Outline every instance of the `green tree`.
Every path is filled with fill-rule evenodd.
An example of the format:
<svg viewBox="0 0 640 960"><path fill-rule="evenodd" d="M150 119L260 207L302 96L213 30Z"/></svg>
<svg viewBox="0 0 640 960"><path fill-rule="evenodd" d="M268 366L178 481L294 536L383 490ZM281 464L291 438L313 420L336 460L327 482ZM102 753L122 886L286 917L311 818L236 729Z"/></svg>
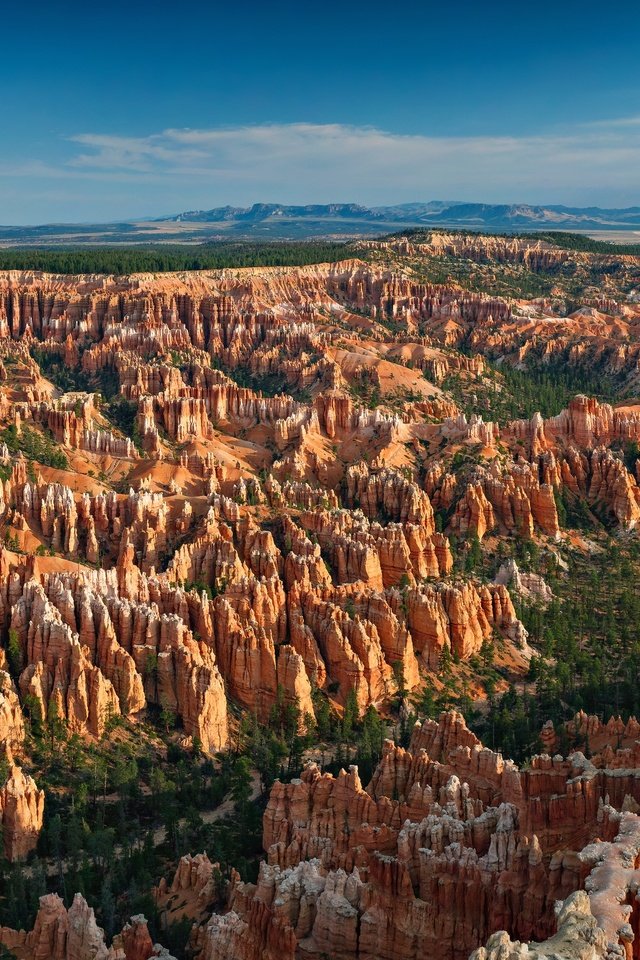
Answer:
<svg viewBox="0 0 640 960"><path fill-rule="evenodd" d="M8 637L7 654L10 674L16 682L23 670L23 653L17 630L11 627L8 632Z"/></svg>
<svg viewBox="0 0 640 960"><path fill-rule="evenodd" d="M59 744L66 739L67 731L66 723L60 716L56 698L52 696L49 702L47 710L47 726L50 739L50 745L52 752L57 752Z"/></svg>
<svg viewBox="0 0 640 960"><path fill-rule="evenodd" d="M354 688L350 688L345 701L342 723L342 736L344 741L348 743L351 741L353 732L354 725L358 718L359 714L359 710L356 692Z"/></svg>
<svg viewBox="0 0 640 960"><path fill-rule="evenodd" d="M170 706L168 702L165 698L162 698L161 705L160 721L164 728L166 733L168 733L175 727L176 721L176 715L174 710Z"/></svg>

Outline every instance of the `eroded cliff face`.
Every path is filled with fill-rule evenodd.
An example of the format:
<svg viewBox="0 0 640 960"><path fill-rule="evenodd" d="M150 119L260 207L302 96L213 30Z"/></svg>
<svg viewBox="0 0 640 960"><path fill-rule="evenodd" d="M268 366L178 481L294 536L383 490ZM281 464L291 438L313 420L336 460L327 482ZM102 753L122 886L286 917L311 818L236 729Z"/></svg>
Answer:
<svg viewBox="0 0 640 960"><path fill-rule="evenodd" d="M36 846L46 797L18 761L26 750L24 712L34 724L58 720L84 740L99 740L117 717L135 721L157 708L175 717L182 743L212 756L232 743L240 714L252 713L264 724L277 707L295 708L300 731L312 725L320 703L336 711L406 710L427 685L438 690L451 670L473 684L476 660L491 649L508 679L525 676L532 651L511 597L549 604L554 593L541 577L501 557L490 572L466 560L524 540L550 552L576 539L568 529L567 510L574 505L612 531L632 534L640 518L640 408L577 395L557 416L514 420L463 412L449 387L456 381L481 397L498 376L487 361L592 364L631 390L640 360L639 306L603 295L569 315L555 297L526 302L417 281L409 265L422 246L408 238L372 246L394 261L127 277L61 277L16 273L0 275L0 554L0 743L10 762L0 802L6 856L20 860ZM339 956L345 960L457 960L557 955L603 957L634 942L582 888L610 882L587 849L609 864L611 850L630 850L640 757L636 725L578 716L567 728L565 757L553 727L541 731L545 752L522 769L480 743L456 713L417 726L406 750L389 741L369 785L351 768L333 777L311 764L289 784L274 784L264 816L265 859L256 886L233 874L225 900L217 866L202 855L181 860L174 880L156 888L163 905L201 923L192 942L201 960ZM87 903L45 897L31 933L2 932L28 958L142 960L161 955L138 917L108 946ZM536 272L565 265L569 254L532 241L433 235L429 247L482 265L487 257ZM621 880L627 898L635 882L635 864Z"/></svg>
<svg viewBox="0 0 640 960"><path fill-rule="evenodd" d="M359 409L344 388L347 381L329 349L330 337L319 314L331 303L346 315L351 298L380 310L398 281L382 272L370 275L361 264L347 263L333 267L214 276L134 280L44 278L36 295L32 278L8 278L4 300L5 334L22 372L16 386L16 424L46 425L67 449L121 471L127 460L140 475L127 494L42 476L18 460L4 486L4 505L11 532L23 549L41 549L117 572L117 586L109 580L110 599L95 596L96 584L66 581L63 585L22 581L23 596L7 597L6 624L19 635L24 663L19 690L37 701L44 719L51 701L72 730L100 737L110 715L133 716L151 702L169 706L209 752L225 746L227 696L265 719L282 687L286 698L312 718L311 686L332 691L339 705L354 688L361 711L392 696L398 688L398 663L407 689L417 687L425 670L435 670L443 649L465 658L477 652L496 626L513 638L520 632L509 599L481 594L473 583L453 583L434 593L423 592L422 579L449 577L454 564L447 535L436 531L430 495L410 476L384 464L384 450L401 441L402 419L387 411ZM122 399L133 406L141 446L155 467L136 468L139 452L115 440L87 446L86 431L108 435L108 421L90 393L56 397L25 348L24 337L43 341L41 349L82 369L85 376L115 368ZM232 370L249 364L254 373L283 375L288 387L315 385L314 402L305 405L288 396L264 397L212 367L212 358ZM251 450L266 451L266 440L281 454L258 480L253 452L248 462L228 442L237 432L261 437ZM353 463L341 478L329 441L352 448ZM415 417L454 413L450 404L425 401ZM370 467L356 456L363 444L380 450L379 462ZM314 378L308 376L305 351L325 354ZM282 517L280 529L265 529L269 509ZM181 590L180 584L196 586L214 597ZM190 445L176 458L172 442ZM158 356L183 357L178 367Z"/></svg>
<svg viewBox="0 0 640 960"><path fill-rule="evenodd" d="M349 471L343 509L312 508L313 488L303 483L288 493L301 500L301 508L283 518L277 542L265 523L265 508L280 509L286 492L278 482L232 481L223 465L205 467L206 499L201 494L192 502L177 493L167 498L144 487L125 495L84 492L79 502L69 486L28 479L25 461L18 458L4 487L11 525L27 539L36 534L67 558L101 558L101 572L52 564L4 562L9 572L3 588L5 625L19 641L24 662L19 690L39 703L41 718L45 720L51 699L71 730L100 736L110 715L133 716L149 703L165 703L182 718L188 733L198 737L209 751L226 744L224 680L230 697L266 716L280 687L311 716L310 684L336 687L339 703L355 688L361 709L391 696L398 687L393 665L401 662L405 687L416 687L424 670L435 670L445 648L464 659L477 652L496 628L512 639L523 637L505 587L480 587L472 581L450 580L452 557L448 538L435 530L433 509L426 491L394 469L371 470L363 464ZM439 578L440 584L425 586L424 578ZM386 521L368 520L383 511ZM169 557L165 572L156 569Z"/></svg>
<svg viewBox="0 0 640 960"><path fill-rule="evenodd" d="M470 960L530 960L552 956L568 960L610 960L636 957L638 946L638 857L640 853L640 819L637 814L608 812L610 840L597 841L580 852L580 860L592 868L585 882L585 890L576 891L562 903L557 904L557 932L545 942L527 944L513 941L505 931L494 934L485 946L472 953Z"/></svg>
<svg viewBox="0 0 640 960"><path fill-rule="evenodd" d="M408 751L389 743L369 785L364 789L355 766L335 777L310 764L299 780L273 786L264 817L264 845L267 856L256 885L234 880L229 891L228 912L210 916L202 948L202 960L333 955L344 960L396 960L427 957L480 960L552 956L568 960L631 956L637 929L633 899L636 888L640 816L626 810L639 799L633 772L595 766L577 752L566 759L540 756L524 771L481 745L458 714L449 713L415 728ZM473 950L484 939L488 946Z"/></svg>

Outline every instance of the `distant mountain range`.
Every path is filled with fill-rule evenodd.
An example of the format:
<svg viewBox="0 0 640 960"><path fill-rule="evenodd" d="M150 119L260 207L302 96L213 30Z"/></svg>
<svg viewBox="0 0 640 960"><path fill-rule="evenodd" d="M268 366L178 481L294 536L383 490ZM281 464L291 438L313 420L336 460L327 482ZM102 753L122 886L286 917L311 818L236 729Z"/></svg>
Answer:
<svg viewBox="0 0 640 960"><path fill-rule="evenodd" d="M0 226L0 245L52 245L169 243L194 243L227 239L263 239L347 238L378 235L410 228L454 228L493 232L520 232L532 230L578 230L584 232L607 231L611 233L640 230L640 206L623 209L580 208L557 205L539 206L524 204L490 204L449 201L431 201L376 207L367 207L352 203L332 204L286 205L259 203L247 208L228 206L185 212L159 218L98 224L51 224L24 227Z"/></svg>
<svg viewBox="0 0 640 960"><path fill-rule="evenodd" d="M433 201L426 203L414 203L370 208L356 204L303 205L299 206L258 203L247 209L227 206L204 211L189 211L168 217L158 218L158 222L192 223L277 224L310 220L337 221L352 223L362 222L375 224L386 223L414 224L418 226L469 226L497 228L559 228L619 229L640 227L640 207L623 209L577 208L561 206L536 206L524 204L489 204L448 201Z"/></svg>

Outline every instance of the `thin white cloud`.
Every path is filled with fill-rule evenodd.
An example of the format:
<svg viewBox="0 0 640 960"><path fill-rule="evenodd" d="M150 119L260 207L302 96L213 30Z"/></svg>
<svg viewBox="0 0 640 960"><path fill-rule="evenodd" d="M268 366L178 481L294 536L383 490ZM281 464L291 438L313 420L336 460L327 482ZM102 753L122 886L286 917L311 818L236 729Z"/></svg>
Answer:
<svg viewBox="0 0 640 960"><path fill-rule="evenodd" d="M228 203L242 205L261 200L298 203L352 200L370 205L440 197L498 202L640 203L640 116L597 122L536 136L490 136L442 137L397 134L370 127L338 124L268 124L211 129L169 129L143 137L117 136L86 131L67 140L68 155L64 163L38 157L0 170L0 181L32 179L43 184L70 179L77 187L77 209L68 209L67 220L105 215L100 210L119 217Z"/></svg>
<svg viewBox="0 0 640 960"><path fill-rule="evenodd" d="M88 149L69 160L69 167L91 171L125 171L143 178L151 173L162 176L189 175L201 178L233 180L290 186L292 176L304 179L313 174L330 193L332 186L351 183L379 188L383 181L410 186L421 195L426 187L446 184L449 191L458 183L475 182L481 194L483 184L520 183L528 177L534 185L542 176L559 184L580 182L597 188L603 169L640 187L640 121L636 117L576 129L564 135L553 134L527 137L437 137L395 134L373 128L333 124L276 124L209 130L166 130L158 134L137 138L82 133L71 140Z"/></svg>
<svg viewBox="0 0 640 960"><path fill-rule="evenodd" d="M590 127L595 128L631 127L640 126L640 116L633 116L631 117L621 117L612 119L592 121L589 123L583 124L583 127L588 128Z"/></svg>

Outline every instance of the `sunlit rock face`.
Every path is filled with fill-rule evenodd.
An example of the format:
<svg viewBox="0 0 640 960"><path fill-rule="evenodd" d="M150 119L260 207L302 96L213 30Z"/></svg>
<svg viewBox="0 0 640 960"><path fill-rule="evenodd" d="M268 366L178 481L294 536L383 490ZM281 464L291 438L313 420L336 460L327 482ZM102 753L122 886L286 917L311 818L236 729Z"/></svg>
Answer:
<svg viewBox="0 0 640 960"><path fill-rule="evenodd" d="M514 546L524 541L550 556L561 547L592 549L569 525L566 507L575 507L615 536L632 536L640 517L638 475L639 407L576 394L555 416L507 419L489 401L506 389L495 368L563 362L581 371L591 366L631 390L640 360L640 306L606 291L572 311L559 294L530 300L465 291L464 285L418 282L407 260L443 254L485 269L487 262L536 272L589 263L544 241L434 234L426 244L410 238L370 242L375 258L296 268L261 268L159 275L66 277L29 273L0 274L0 522L0 744L7 761L0 802L5 855L15 862L35 849L48 800L29 773L25 723L58 723L89 743L108 735L114 718L135 722L161 713L176 725L181 745L213 756L235 742L240 716L264 725L281 711L303 732L329 709L401 717L451 670L481 699L487 692L478 663L497 649L509 680L526 677L533 648L515 609L522 599L544 606L554 602L555 582L512 560ZM389 741L368 785L353 766L332 776L310 762L291 783L274 783L264 812L264 857L257 884L243 883L235 872L223 891L205 854L183 857L173 880L157 886L158 896L185 895L188 918L199 920L190 945L200 960L336 956L342 960L457 960L549 957L635 957L635 818L639 802L637 723L577 716L560 735L547 723L540 734L543 752L521 768L480 743L457 712L417 725L407 746ZM3 941L29 958L139 960L163 954L138 916L109 945L81 896L68 906L49 895L30 933L2 932ZM629 277L637 266L625 260L618 271Z"/></svg>

